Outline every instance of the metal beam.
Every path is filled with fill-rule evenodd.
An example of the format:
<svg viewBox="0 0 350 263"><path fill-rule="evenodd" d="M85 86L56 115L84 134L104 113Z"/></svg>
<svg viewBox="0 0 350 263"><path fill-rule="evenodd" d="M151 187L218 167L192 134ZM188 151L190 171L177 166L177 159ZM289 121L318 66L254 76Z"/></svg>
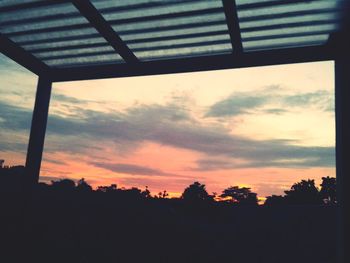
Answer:
<svg viewBox="0 0 350 263"><path fill-rule="evenodd" d="M107 40L107 41L118 53L127 63L137 63L138 60L131 50L127 46L117 34L110 25L103 17L98 10L94 7L90 1L86 0L73 0L72 2L75 6L80 12L101 35L101 36Z"/></svg>
<svg viewBox="0 0 350 263"><path fill-rule="evenodd" d="M50 98L52 83L50 79L45 76L39 76L37 88L34 108L32 120L28 147L26 161L26 177L28 185L32 185L38 182L42 157L48 115Z"/></svg>
<svg viewBox="0 0 350 263"><path fill-rule="evenodd" d="M243 52L242 42L240 30L239 22L235 0L222 0L224 8L226 20L230 36L232 46L234 54L241 55Z"/></svg>
<svg viewBox="0 0 350 263"><path fill-rule="evenodd" d="M110 78L136 76L163 74L203 71L247 67L281 64L330 60L334 58L330 49L326 46L307 47L282 49L277 49L266 51L259 51L243 53L239 58L233 54L229 54L172 59L141 62L135 65L121 64L98 65L82 67L58 68L54 70L53 81L68 81L90 79Z"/></svg>
<svg viewBox="0 0 350 263"><path fill-rule="evenodd" d="M50 70L48 66L31 54L5 36L0 33L0 52L24 67L29 70L38 75L45 74L47 74Z"/></svg>

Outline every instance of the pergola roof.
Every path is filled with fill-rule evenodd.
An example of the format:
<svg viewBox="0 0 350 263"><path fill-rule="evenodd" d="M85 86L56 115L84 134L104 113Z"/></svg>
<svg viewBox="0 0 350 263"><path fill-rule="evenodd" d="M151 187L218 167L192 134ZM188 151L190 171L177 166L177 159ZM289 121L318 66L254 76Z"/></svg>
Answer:
<svg viewBox="0 0 350 263"><path fill-rule="evenodd" d="M38 75L49 73L53 81L58 81L183 72L227 68L332 59L332 51L330 47L330 36L339 30L343 20L346 0L177 0L135 0L131 1L115 0L74 0L70 1L40 0L1 0L0 5L0 36L1 52L8 56Z"/></svg>

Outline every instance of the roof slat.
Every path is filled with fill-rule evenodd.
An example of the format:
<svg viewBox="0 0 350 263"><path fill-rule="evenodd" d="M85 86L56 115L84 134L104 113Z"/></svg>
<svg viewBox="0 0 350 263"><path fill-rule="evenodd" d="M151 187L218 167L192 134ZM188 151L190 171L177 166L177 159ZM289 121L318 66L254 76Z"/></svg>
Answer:
<svg viewBox="0 0 350 263"><path fill-rule="evenodd" d="M329 31L323 30L319 30L321 31L304 32L290 33L282 34L268 35L260 36L244 37L241 39L245 42L256 41L260 40L279 39L283 38L300 37L306 36L323 35L329 34Z"/></svg>
<svg viewBox="0 0 350 263"><path fill-rule="evenodd" d="M281 29L297 27L306 27L311 26L322 25L337 24L339 21L339 19L335 19L329 20L327 19L325 20L301 22L284 23L272 25L255 26L249 27L241 27L241 32L243 33L247 32L260 31L268 30Z"/></svg>
<svg viewBox="0 0 350 263"><path fill-rule="evenodd" d="M340 8L320 8L318 9L308 10L288 11L281 13L268 14L248 16L246 17L242 17L238 20L241 22L249 22L266 20L282 18L288 18L302 16L308 15L323 14L328 14L338 12L342 11L341 10Z"/></svg>
<svg viewBox="0 0 350 263"><path fill-rule="evenodd" d="M43 0L41 1L36 1L30 2L18 3L11 5L4 6L0 7L0 12L7 12L16 11L22 9L26 9L35 8L39 7L48 6L52 4L56 3L59 1L49 0ZM60 3L70 2L68 0L60 0Z"/></svg>
<svg viewBox="0 0 350 263"><path fill-rule="evenodd" d="M81 44L69 46L61 46L45 48L42 48L26 49L32 53L47 52L53 51L57 51L74 50L84 48L92 48L99 47L110 46L106 43L90 43L86 44ZM69 43L68 41L67 43Z"/></svg>
<svg viewBox="0 0 350 263"><path fill-rule="evenodd" d="M237 5L237 11L246 10L250 9L249 10L253 9L262 8L274 7L280 5L297 4L302 3L306 3L314 1L312 0L274 0L270 1L259 1L252 3L241 4Z"/></svg>

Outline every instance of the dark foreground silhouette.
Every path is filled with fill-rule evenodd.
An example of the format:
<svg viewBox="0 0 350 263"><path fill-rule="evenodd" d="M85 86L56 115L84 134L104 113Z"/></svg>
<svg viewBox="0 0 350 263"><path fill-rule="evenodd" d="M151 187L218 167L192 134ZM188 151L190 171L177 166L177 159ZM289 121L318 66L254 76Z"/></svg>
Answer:
<svg viewBox="0 0 350 263"><path fill-rule="evenodd" d="M40 183L29 193L23 184L24 168L18 167L9 169L2 169L0 175L0 227L1 231L0 262L87 262L126 262L192 263L201 262L284 263L304 262L331 263L336 261L336 203L334 190L335 180L328 177L323 180L324 187L318 190L311 179L294 184L285 196L273 196L268 198L264 206L257 206L256 195L246 188L228 187L220 196L223 200L207 193L204 185L196 182L185 189L181 198L168 199L165 191L152 198L148 190L130 189L120 189L115 185L103 186L94 191L83 179L76 183L67 179L53 182L49 185Z"/></svg>

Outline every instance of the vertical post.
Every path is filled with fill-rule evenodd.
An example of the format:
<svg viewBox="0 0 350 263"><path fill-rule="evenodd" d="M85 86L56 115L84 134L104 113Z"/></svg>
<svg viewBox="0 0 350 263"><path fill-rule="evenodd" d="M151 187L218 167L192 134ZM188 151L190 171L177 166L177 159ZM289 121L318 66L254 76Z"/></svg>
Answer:
<svg viewBox="0 0 350 263"><path fill-rule="evenodd" d="M28 184L32 185L38 182L42 157L46 129L49 107L50 97L51 93L52 83L50 79L44 76L39 76L37 87L34 109L32 119L31 128L28 147L26 161L26 180Z"/></svg>
<svg viewBox="0 0 350 263"><path fill-rule="evenodd" d="M337 189L338 211L338 263L343 263L347 262L346 259L349 259L349 251L344 247L349 241L349 234L348 227L346 227L346 222L349 222L349 189L345 189L350 186L349 178L350 174L350 95L350 55L345 52L338 56L335 61L335 91L336 113L336 164L337 169L336 173L337 179Z"/></svg>

